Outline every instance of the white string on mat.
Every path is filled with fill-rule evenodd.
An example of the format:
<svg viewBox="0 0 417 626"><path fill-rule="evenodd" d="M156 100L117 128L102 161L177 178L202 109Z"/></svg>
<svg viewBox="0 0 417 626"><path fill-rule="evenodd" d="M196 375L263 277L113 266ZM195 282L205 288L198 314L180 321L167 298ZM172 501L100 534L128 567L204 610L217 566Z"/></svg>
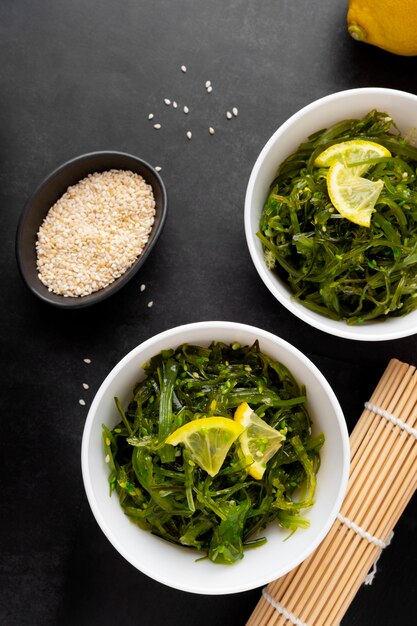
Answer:
<svg viewBox="0 0 417 626"><path fill-rule="evenodd" d="M304 622L303 622L298 618L291 612L284 607L269 594L266 590L266 588L262 589L262 594L267 601L281 614L295 626L309 626Z"/></svg>
<svg viewBox="0 0 417 626"><path fill-rule="evenodd" d="M377 574L377 564L382 554L382 549L381 551L374 563L372 568L369 572L365 577L364 582L365 585L372 585L374 579L376 574ZM387 547L390 543L395 533L391 532L387 540L386 545Z"/></svg>
<svg viewBox="0 0 417 626"><path fill-rule="evenodd" d="M382 549L386 548L389 544L391 540L391 537L386 542L374 536L370 533L362 528L353 521L339 513L336 517L349 528L351 529L361 537L374 544Z"/></svg>
<svg viewBox="0 0 417 626"><path fill-rule="evenodd" d="M370 533L361 528L361 527L351 520L339 513L336 517L349 528L355 532L361 537L372 543L381 549L381 551L374 563L372 568L366 576L364 580L364 585L371 585L374 579L377 572L377 564L383 550L390 544L395 533L391 532L387 540L384 541L374 536Z"/></svg>
<svg viewBox="0 0 417 626"><path fill-rule="evenodd" d="M417 439L417 429L411 427L411 426L387 411L370 403L369 401L364 403L365 408L374 413L381 416L390 421L395 425L406 431L410 435Z"/></svg>

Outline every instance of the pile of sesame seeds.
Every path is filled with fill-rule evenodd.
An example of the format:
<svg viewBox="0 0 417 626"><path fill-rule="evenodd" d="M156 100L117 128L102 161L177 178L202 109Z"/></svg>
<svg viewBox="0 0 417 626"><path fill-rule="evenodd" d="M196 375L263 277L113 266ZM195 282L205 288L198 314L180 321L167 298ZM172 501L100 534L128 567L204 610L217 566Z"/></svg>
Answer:
<svg viewBox="0 0 417 626"><path fill-rule="evenodd" d="M151 186L139 175L130 171L111 170L91 174L68 189L49 211L39 230L36 245L38 277L51 292L67 297L85 296L104 288L126 272L142 252L149 238L155 215L155 201Z"/></svg>

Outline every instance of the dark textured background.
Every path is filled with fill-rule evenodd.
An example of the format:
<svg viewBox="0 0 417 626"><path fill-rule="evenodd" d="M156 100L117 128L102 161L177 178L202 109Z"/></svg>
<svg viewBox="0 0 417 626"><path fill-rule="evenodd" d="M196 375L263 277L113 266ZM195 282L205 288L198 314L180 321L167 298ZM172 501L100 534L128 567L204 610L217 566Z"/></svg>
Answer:
<svg viewBox="0 0 417 626"><path fill-rule="evenodd" d="M138 343L156 333L182 323L213 319L226 319L253 324L276 333L306 353L328 378L352 427L391 357L416 363L416 337L381 343L352 342L325 335L301 322L278 304L262 284L250 261L243 230L243 205L247 179L261 147L278 126L297 110L317 98L343 89L366 86L392 87L416 93L417 59L401 58L350 40L345 29L346 2L329 0L143 0L2 0L0 7L0 194L2 240L0 262L2 267L0 437L1 479L0 622L1 626L126 624L186 626L243 625L260 597L260 590L230 596L204 597L171 590L142 575L120 557L99 530L86 501L80 473L80 442L88 407L100 383L116 362ZM160 241L137 278L113 298L94 308L69 312L53 309L32 297L18 275L14 254L14 239L19 215L28 196L48 172L71 157L101 148L131 152L160 167L169 194L169 215ZM347 626L409 624L417 621L415 568L417 503L414 498L399 522L392 545L383 553L374 585L362 588L342 623ZM162 104L165 97L190 105L189 117ZM164 126L156 132L147 118L150 111ZM225 110L238 106L239 118L226 121ZM209 97L203 85L208 78L215 86ZM213 138L206 133L209 124L218 130ZM194 132L192 142L184 139L188 127Z"/></svg>

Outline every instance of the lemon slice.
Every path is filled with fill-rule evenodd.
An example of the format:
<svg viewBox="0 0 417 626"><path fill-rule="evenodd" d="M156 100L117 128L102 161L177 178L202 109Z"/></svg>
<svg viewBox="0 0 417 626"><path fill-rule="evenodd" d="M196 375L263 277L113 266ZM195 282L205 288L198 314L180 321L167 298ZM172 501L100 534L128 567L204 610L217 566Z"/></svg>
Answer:
<svg viewBox="0 0 417 626"><path fill-rule="evenodd" d="M357 162L361 162L369 159L381 157L387 157L391 156L390 151L383 146L375 142L360 139L356 139L335 144L329 147L325 150L315 159L314 164L317 167L331 167L335 162L339 162L346 166ZM352 175L360 176L369 169L369 165L365 163L354 167L349 167L349 170Z"/></svg>
<svg viewBox="0 0 417 626"><path fill-rule="evenodd" d="M372 181L359 176L353 176L349 168L347 168L339 162L335 162L329 169L327 176L327 183L328 191L332 204L343 217L358 225L366 227L370 227L371 216L374 211L374 207L378 199L384 185L383 180Z"/></svg>
<svg viewBox="0 0 417 626"><path fill-rule="evenodd" d="M208 417L191 421L180 427L167 437L164 443L174 445L182 444L188 449L194 462L211 476L215 476L219 471L231 446L242 432L244 427L232 419L223 417Z"/></svg>
<svg viewBox="0 0 417 626"><path fill-rule="evenodd" d="M239 442L243 453L252 460L249 470L249 474L256 479L261 479L265 471L267 462L271 459L281 446L285 436L269 425L254 412L245 401L237 407L234 416L234 420L245 428L239 439Z"/></svg>

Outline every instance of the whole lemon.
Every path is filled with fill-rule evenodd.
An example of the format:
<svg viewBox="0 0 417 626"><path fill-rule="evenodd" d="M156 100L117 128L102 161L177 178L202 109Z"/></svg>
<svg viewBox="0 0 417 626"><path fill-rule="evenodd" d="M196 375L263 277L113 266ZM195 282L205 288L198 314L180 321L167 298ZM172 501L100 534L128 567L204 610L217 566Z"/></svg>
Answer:
<svg viewBox="0 0 417 626"><path fill-rule="evenodd" d="M417 55L417 0L349 0L347 19L349 33L354 39L374 45L392 53L405 56L412 56Z"/></svg>

